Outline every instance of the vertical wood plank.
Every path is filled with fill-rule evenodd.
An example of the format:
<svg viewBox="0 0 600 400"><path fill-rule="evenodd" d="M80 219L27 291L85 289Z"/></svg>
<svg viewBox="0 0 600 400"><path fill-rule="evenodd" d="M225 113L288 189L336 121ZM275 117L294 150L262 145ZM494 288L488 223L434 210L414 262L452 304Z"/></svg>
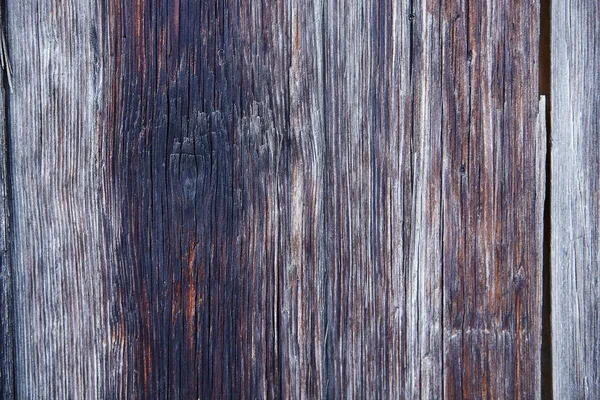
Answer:
<svg viewBox="0 0 600 400"><path fill-rule="evenodd" d="M443 5L440 1L413 1L408 19L411 31L410 75L412 95L410 113L410 124L404 134L410 134L410 157L407 161L412 184L411 223L407 288L408 294L408 325L409 383L410 398L442 398L444 394L443 377L445 365L443 355L443 307L445 299L443 295L443 273L446 266L443 262L442 256L445 245L442 228L444 213L442 191L443 145L454 132L442 129L442 118L447 104L443 104L442 51L442 25L445 21L441 12Z"/></svg>
<svg viewBox="0 0 600 400"><path fill-rule="evenodd" d="M553 392L556 399L585 399L597 397L600 390L600 344L598 339L600 324L600 284L599 205L600 159L598 133L600 129L598 114L600 107L600 56L594 46L600 36L599 4L593 1L554 1L552 5L552 40L551 44L552 70L552 147L551 264Z"/></svg>
<svg viewBox="0 0 600 400"><path fill-rule="evenodd" d="M344 1L326 3L324 38L325 51L326 181L328 197L326 208L328 279L329 285L327 343L332 397L363 397L368 396L413 398L419 396L419 347L418 324L417 275L427 269L420 270L411 253L414 243L413 226L412 148L410 132L412 121L410 2L404 1L364 2Z"/></svg>
<svg viewBox="0 0 600 400"><path fill-rule="evenodd" d="M15 342L15 382L17 398L86 398L107 397L108 368L119 368L107 365L107 354L111 339L108 327L108 296L106 278L114 264L107 251L109 236L102 217L104 203L100 175L103 161L97 156L99 113L103 102L102 83L103 77L98 45L98 23L95 3L91 1L49 1L6 1L7 28L14 73L14 90L10 95L10 108L7 116L10 129L10 161L12 200L12 252L14 288Z"/></svg>
<svg viewBox="0 0 600 400"><path fill-rule="evenodd" d="M445 397L454 398L540 398L541 293L543 204L545 182L542 174L545 133L538 129L538 63L539 5L533 1L451 1L443 1L442 63L443 107L442 118L443 185L444 353Z"/></svg>
<svg viewBox="0 0 600 400"><path fill-rule="evenodd" d="M326 112L324 96L324 76L325 70L323 34L326 18L324 12L325 2L321 0L303 1L291 0L290 5L290 15L289 38L290 42L289 95L290 102L289 117L289 161L288 166L289 204L284 215L289 215L289 240L283 249L287 255L283 269L280 289L281 297L281 362L282 368L281 395L291 398L324 398L332 388L327 371L325 344L329 336L326 314L326 294L328 283L325 273L328 267L325 243L325 221L324 206L327 188L324 184L326 169L324 160L326 135L325 124Z"/></svg>

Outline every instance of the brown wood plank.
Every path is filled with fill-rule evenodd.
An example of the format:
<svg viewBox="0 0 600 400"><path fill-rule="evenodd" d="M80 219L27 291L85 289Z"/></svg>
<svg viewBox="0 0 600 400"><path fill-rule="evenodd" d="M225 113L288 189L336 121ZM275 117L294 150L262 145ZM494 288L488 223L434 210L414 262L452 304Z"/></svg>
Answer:
<svg viewBox="0 0 600 400"><path fill-rule="evenodd" d="M598 2L585 0L552 2L552 154L551 257L553 394L556 399L586 399L597 398L600 391L600 344L599 340L600 316L600 269L600 204L600 143L598 137L600 126L598 115L600 108L600 57L595 44L600 36L600 24Z"/></svg>
<svg viewBox="0 0 600 400"><path fill-rule="evenodd" d="M532 1L508 1L500 4L494 1L450 2L444 6L443 43L443 147L444 311L445 396L452 398L538 398L540 393L540 365L542 237L544 185L545 133L537 128L538 110L538 53L539 5Z"/></svg>

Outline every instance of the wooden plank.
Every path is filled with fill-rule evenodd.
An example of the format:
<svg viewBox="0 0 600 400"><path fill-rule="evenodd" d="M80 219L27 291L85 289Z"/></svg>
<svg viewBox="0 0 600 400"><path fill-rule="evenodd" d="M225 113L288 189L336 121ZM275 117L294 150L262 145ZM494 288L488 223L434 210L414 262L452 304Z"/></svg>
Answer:
<svg viewBox="0 0 600 400"><path fill-rule="evenodd" d="M540 394L540 364L542 240L544 186L545 132L538 130L538 62L539 6L536 2L450 1L444 6L443 41L443 110L442 114L443 150L443 223L445 396L452 398L538 398Z"/></svg>
<svg viewBox="0 0 600 400"><path fill-rule="evenodd" d="M435 46L437 42L418 37L415 32L416 10L411 9L411 3L394 1L374 2L347 1L329 3L326 9L325 49L326 53L326 111L327 191L331 197L325 213L328 230L327 249L331 267L328 273L332 293L328 308L328 337L333 378L332 397L351 397L414 398L440 395L442 379L440 297L435 298L435 290L440 288L441 260L439 250L439 206L432 205L430 214L426 205L430 193L439 193L439 186L427 184L434 172L430 162L439 152L439 147L424 145L430 137L427 111L416 105L418 95L424 101L430 87L420 66L427 62L416 50L422 44ZM415 127L423 120L422 132ZM423 4L421 15L428 14Z"/></svg>
<svg viewBox="0 0 600 400"><path fill-rule="evenodd" d="M14 75L14 90L10 95L8 117L10 141L12 261L14 286L15 344L15 398L92 398L109 396L106 387L110 373L107 358L111 333L108 328L108 290L106 278L115 265L108 252L111 226L104 217L104 193L99 176L104 161L98 157L99 135L97 130L100 106L104 102L101 89L103 74L98 58L98 31L95 4L91 1L7 1L7 32Z"/></svg>
<svg viewBox="0 0 600 400"><path fill-rule="evenodd" d="M600 218L599 209L600 159L598 133L600 129L598 114L600 107L600 57L594 46L600 36L599 4L593 0L553 2L552 7L552 167L552 186L551 257L553 394L556 399L581 399L596 398L600 392L600 344L598 339L600 324L600 271Z"/></svg>
<svg viewBox="0 0 600 400"><path fill-rule="evenodd" d="M278 214L289 219L289 224L282 225L283 231L289 230L289 240L282 244L282 250L286 255L280 267L273 267L282 269L279 291L281 298L280 322L281 395L287 398L321 398L331 395L334 384L330 379L326 345L330 334L327 316L327 296L329 282L326 275L329 268L326 243L324 206L327 198L325 180L326 112L324 96L325 74L325 54L323 32L326 22L324 11L327 3L322 0L305 1L291 0L289 14L289 87L289 139L287 152L288 168L282 182L289 182L289 201L280 205Z"/></svg>

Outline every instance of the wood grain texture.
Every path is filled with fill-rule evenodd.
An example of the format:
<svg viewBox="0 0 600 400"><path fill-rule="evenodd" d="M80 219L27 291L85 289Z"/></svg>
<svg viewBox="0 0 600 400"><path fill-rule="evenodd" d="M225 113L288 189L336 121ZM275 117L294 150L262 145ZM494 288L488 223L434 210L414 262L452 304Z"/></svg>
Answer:
<svg viewBox="0 0 600 400"><path fill-rule="evenodd" d="M596 399L600 390L600 343L598 339L600 324L600 270L600 213L600 158L598 134L600 130L598 115L600 108L600 56L593 45L600 37L599 3L592 1L565 1L552 3L552 240L551 244L552 288L552 347L554 395L556 399Z"/></svg>
<svg viewBox="0 0 600 400"><path fill-rule="evenodd" d="M539 398L540 389L541 278L545 143L544 108L538 107L538 7L536 1L448 0L325 1L153 0L23 1L9 6L9 44L15 61L15 94L10 96L11 164L14 218L14 259L17 396L39 398Z"/></svg>

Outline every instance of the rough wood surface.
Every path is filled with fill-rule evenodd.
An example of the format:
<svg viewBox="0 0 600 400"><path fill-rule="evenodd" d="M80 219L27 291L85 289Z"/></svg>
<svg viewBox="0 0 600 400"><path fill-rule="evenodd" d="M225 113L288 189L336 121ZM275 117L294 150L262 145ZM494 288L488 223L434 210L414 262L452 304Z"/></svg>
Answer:
<svg viewBox="0 0 600 400"><path fill-rule="evenodd" d="M10 51L14 61L14 90L9 109L14 227L12 253L15 289L16 397L55 398L537 398L540 392L541 285L545 139L543 110L538 103L538 6L535 1L443 0L325 1L151 0L7 1Z"/></svg>
<svg viewBox="0 0 600 400"><path fill-rule="evenodd" d="M600 144L598 135L600 131L600 53L595 49L600 35L599 3L593 0L573 1L568 0L552 3L552 230L551 255L552 322L553 393L556 399L596 399L600 392L600 228Z"/></svg>

